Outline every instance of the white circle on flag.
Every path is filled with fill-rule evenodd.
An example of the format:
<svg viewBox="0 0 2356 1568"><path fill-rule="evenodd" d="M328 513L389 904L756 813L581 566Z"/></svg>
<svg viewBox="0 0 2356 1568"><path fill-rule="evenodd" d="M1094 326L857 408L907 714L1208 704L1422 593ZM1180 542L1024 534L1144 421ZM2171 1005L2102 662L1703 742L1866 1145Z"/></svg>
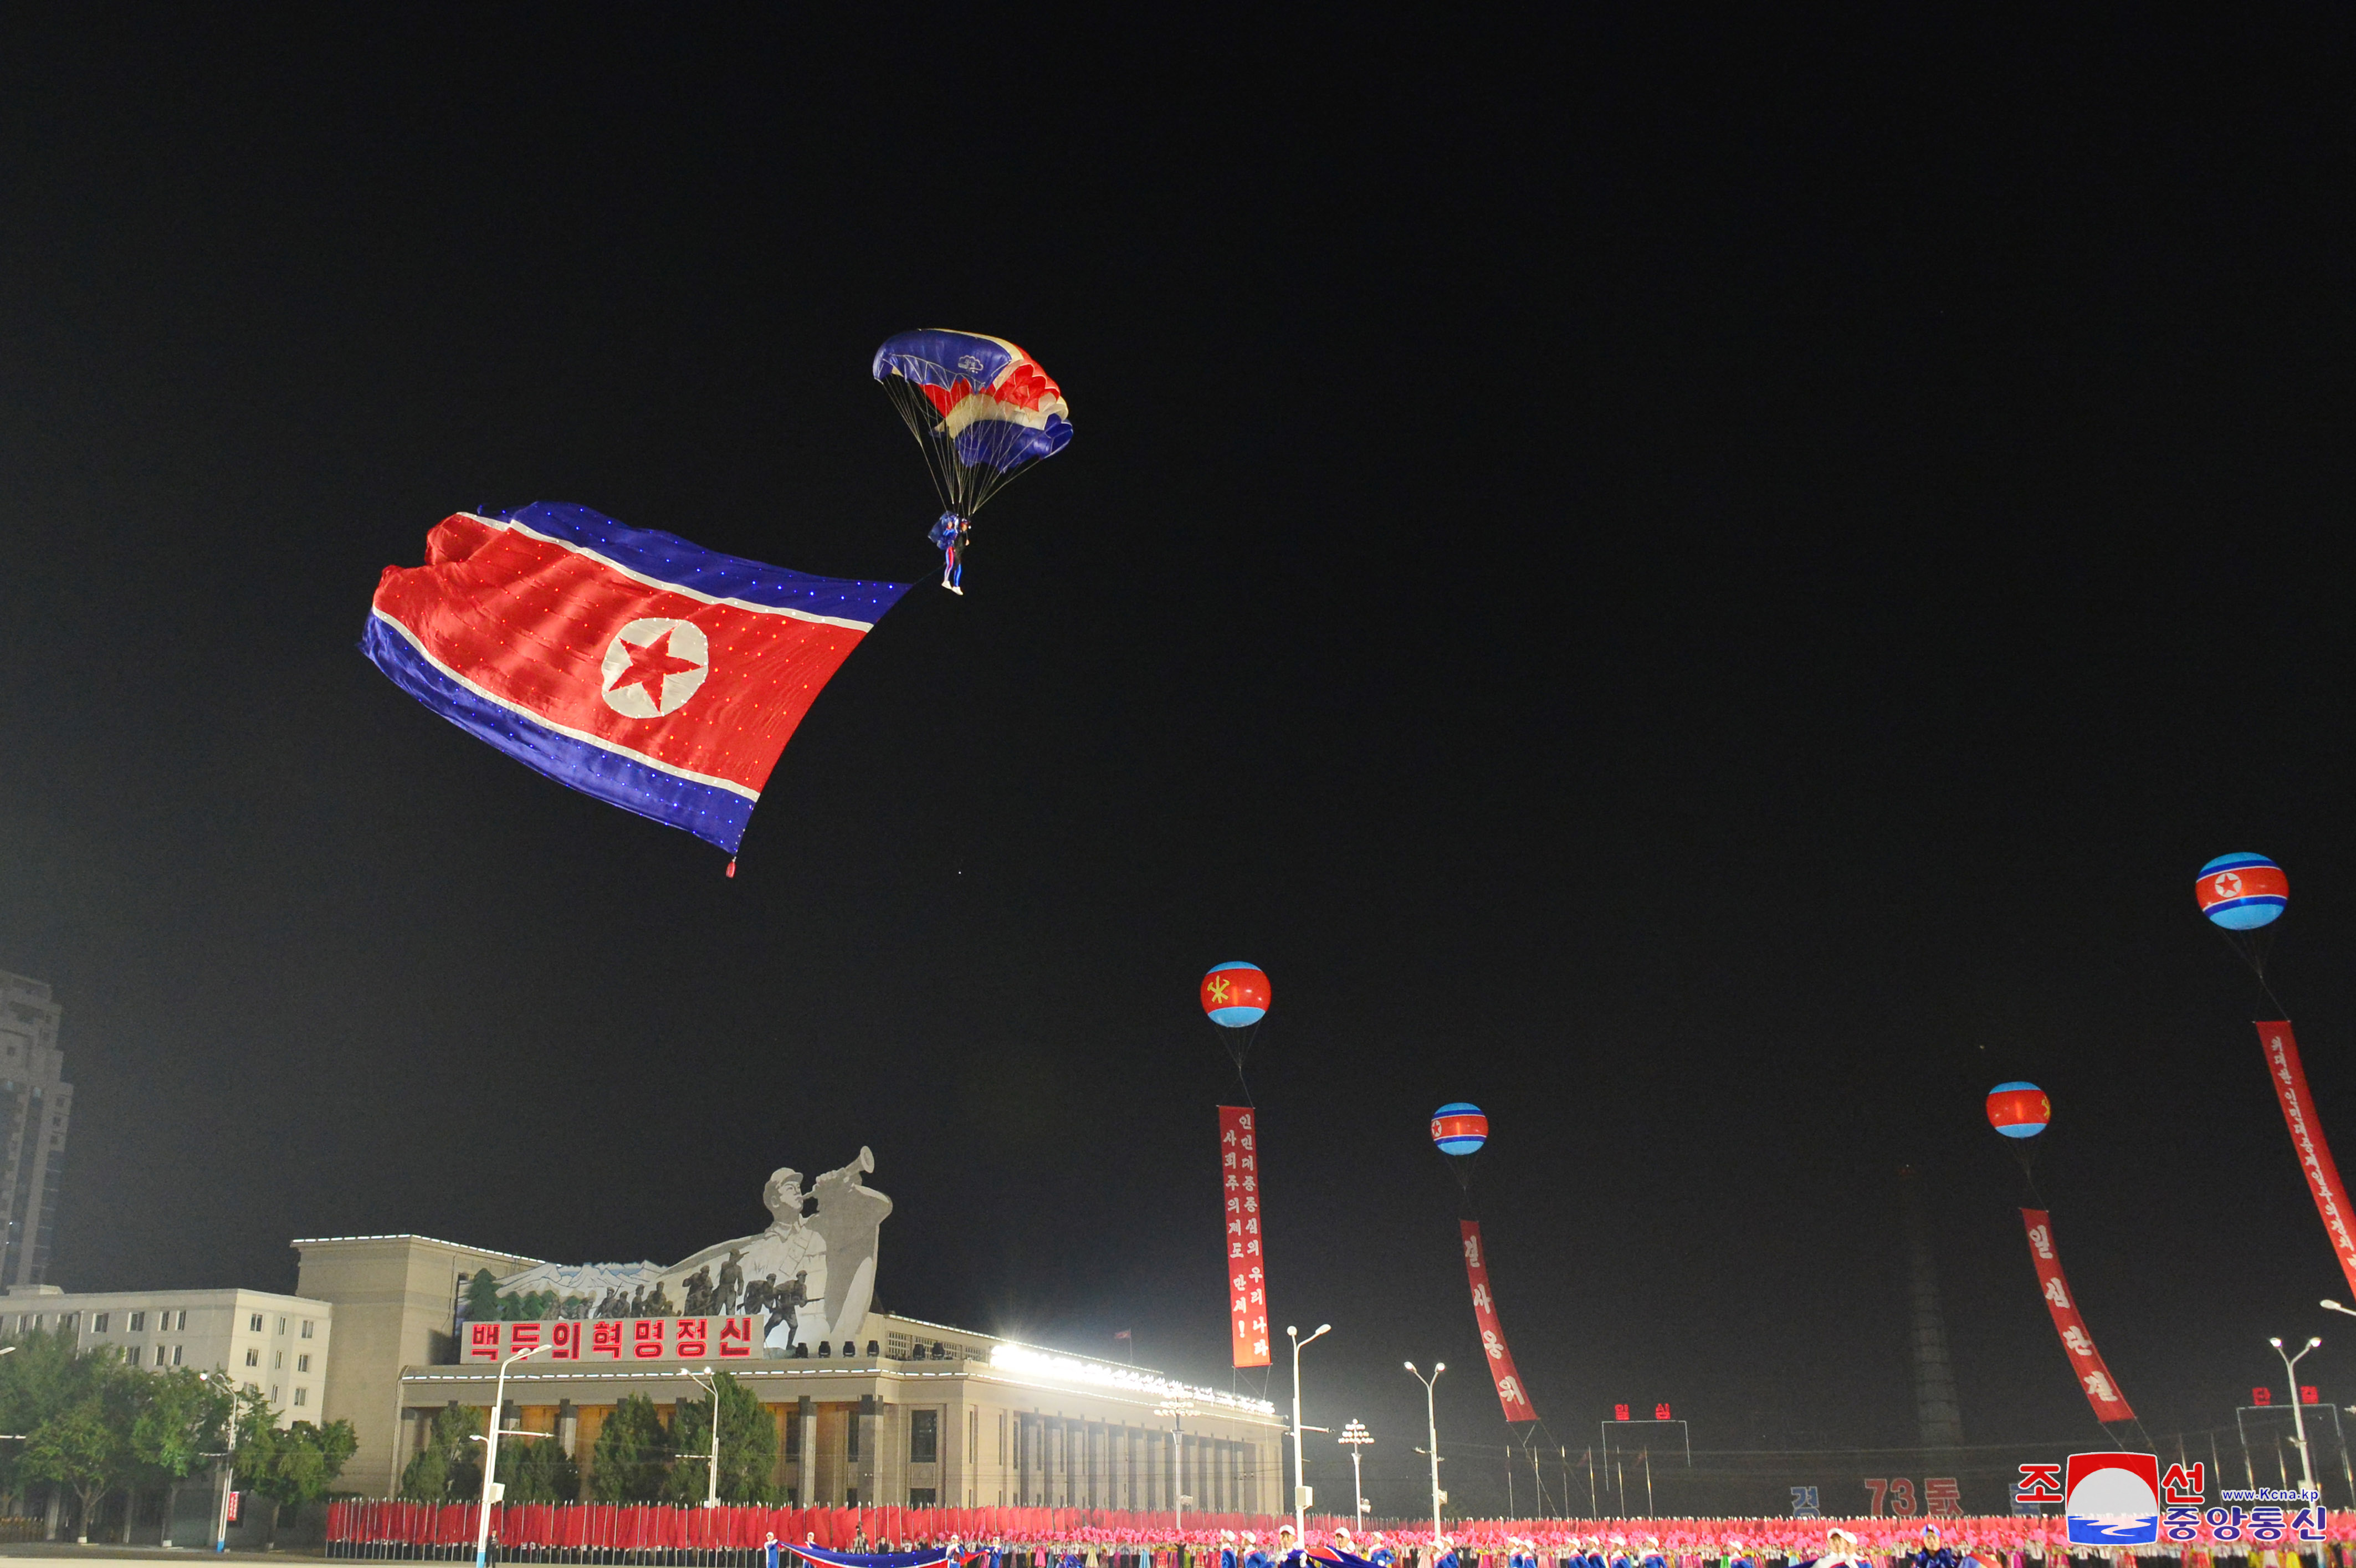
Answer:
<svg viewBox="0 0 2356 1568"><path fill-rule="evenodd" d="M609 708L628 718L649 719L669 714L687 703L709 676L710 653L705 633L691 621L650 617L628 623L614 636L602 660L601 695Z"/></svg>

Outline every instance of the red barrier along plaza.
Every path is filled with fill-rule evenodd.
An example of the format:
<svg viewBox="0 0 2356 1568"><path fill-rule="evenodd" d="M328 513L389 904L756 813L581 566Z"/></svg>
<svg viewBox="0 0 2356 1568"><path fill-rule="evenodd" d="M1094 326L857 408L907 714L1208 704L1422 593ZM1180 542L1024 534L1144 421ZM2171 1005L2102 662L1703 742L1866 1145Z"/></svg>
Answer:
<svg viewBox="0 0 2356 1568"><path fill-rule="evenodd" d="M1006 1542L1019 1556L1077 1547L1098 1562L1127 1557L1144 1568L1181 1568L1177 1548L1215 1563L1221 1531L1256 1531L1271 1555L1280 1518L1189 1512L1181 1535L1168 1515L1076 1509L770 1508L585 1504L513 1504L495 1507L493 1519L503 1561L675 1565L752 1564L768 1536L837 1551L885 1550L905 1542ZM1922 1524L1935 1521L1948 1545L1971 1547L1987 1568L2014 1568L2070 1554L2065 1521L2059 1517L1989 1516L1922 1519L1883 1516L1844 1519L1773 1518L1449 1520L1445 1533L1461 1552L1505 1553L1513 1541L1534 1541L1545 1568L1553 1568L1572 1541L1624 1540L1633 1557L1653 1539L1674 1568L1698 1568L1725 1555L1730 1540L1757 1561L1812 1559L1824 1552L1826 1530L1843 1528L1856 1537L1859 1555L1888 1560L1912 1551ZM356 1500L331 1504L327 1531L329 1556L451 1560L472 1557L477 1505ZM2192 1539L2139 1548L2139 1555L2251 1556L2269 1552L2286 1561L2302 1545L2287 1528L2279 1541L2256 1538L2245 1521L2223 1540L2204 1514ZM2329 1515L2328 1541L2341 1564L2356 1566L2356 1515L2338 1509ZM1401 1552L1430 1546L1429 1522L1368 1520ZM1311 1545L1323 1545L1348 1517L1312 1516Z"/></svg>

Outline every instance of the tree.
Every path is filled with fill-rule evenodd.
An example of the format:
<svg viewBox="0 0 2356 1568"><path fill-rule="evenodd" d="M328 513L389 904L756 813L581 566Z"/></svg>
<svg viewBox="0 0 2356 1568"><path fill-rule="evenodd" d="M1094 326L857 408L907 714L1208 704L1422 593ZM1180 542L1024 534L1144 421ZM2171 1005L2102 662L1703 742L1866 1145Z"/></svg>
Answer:
<svg viewBox="0 0 2356 1568"><path fill-rule="evenodd" d="M91 1371L86 1358L77 1357L72 1331L61 1328L52 1331L34 1331L11 1340L17 1347L15 1352L0 1359L0 1431L30 1435L45 1421L70 1405L86 1388ZM20 1497L27 1482L47 1478L26 1470L24 1445L0 1442L0 1485ZM111 1359L117 1354L111 1349L95 1353Z"/></svg>
<svg viewBox="0 0 2356 1568"><path fill-rule="evenodd" d="M42 1421L27 1436L23 1465L28 1474L71 1488L80 1501L77 1542L87 1545L96 1503L125 1476L130 1465L129 1425L121 1368L109 1367L74 1403Z"/></svg>
<svg viewBox="0 0 2356 1568"><path fill-rule="evenodd" d="M237 1458L238 1474L247 1486L272 1501L267 1540L273 1547L276 1527L284 1510L323 1499L357 1446L357 1436L348 1421L337 1420L323 1427L300 1420L283 1429L266 1429L250 1449L241 1439Z"/></svg>
<svg viewBox="0 0 2356 1568"><path fill-rule="evenodd" d="M579 1498L581 1477L577 1463L567 1455L556 1437L502 1439L499 1456L499 1478L507 1486L506 1499L516 1502L573 1502Z"/></svg>
<svg viewBox="0 0 2356 1568"><path fill-rule="evenodd" d="M466 1293L466 1317L471 1323L498 1320L502 1315L495 1277L487 1268L478 1271L470 1283Z"/></svg>
<svg viewBox="0 0 2356 1568"><path fill-rule="evenodd" d="M721 1408L720 1498L731 1503L759 1503L774 1501L772 1481L776 1458L776 1429L774 1416L743 1383L723 1371L713 1374ZM679 1406L671 1437L677 1456L663 1496L673 1502L700 1503L708 1496L705 1471L711 1450L711 1401Z"/></svg>
<svg viewBox="0 0 2356 1568"><path fill-rule="evenodd" d="M479 1497L481 1474L479 1437L485 1429L482 1408L452 1404L436 1413L424 1447L404 1470L399 1488L402 1497L423 1501L465 1500Z"/></svg>
<svg viewBox="0 0 2356 1568"><path fill-rule="evenodd" d="M132 1469L122 1540L128 1544L138 1492L143 1486L167 1486L191 1473L206 1456L223 1451L234 1409L234 1399L220 1384L185 1366L135 1379L134 1411L128 1435Z"/></svg>
<svg viewBox="0 0 2356 1568"><path fill-rule="evenodd" d="M639 1394L623 1397L601 1427L593 1452L591 1486L594 1500L608 1502L650 1502L659 1499L671 1467L673 1450L670 1433L665 1428L651 1401Z"/></svg>

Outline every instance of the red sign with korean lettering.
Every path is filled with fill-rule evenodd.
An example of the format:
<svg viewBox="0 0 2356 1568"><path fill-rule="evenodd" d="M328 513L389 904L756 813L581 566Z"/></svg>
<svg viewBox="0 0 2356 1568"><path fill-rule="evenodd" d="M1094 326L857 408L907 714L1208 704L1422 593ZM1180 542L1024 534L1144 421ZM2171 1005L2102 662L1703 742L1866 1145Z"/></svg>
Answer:
<svg viewBox="0 0 2356 1568"><path fill-rule="evenodd" d="M1259 1196L1256 1111L1249 1107L1219 1106L1220 1154L1233 1360L1235 1368L1265 1367L1270 1364Z"/></svg>
<svg viewBox="0 0 2356 1568"><path fill-rule="evenodd" d="M739 1317L529 1321L488 1321L461 1325L467 1361L495 1361L523 1350L546 1346L544 1354L533 1360L570 1362L587 1360L703 1360L758 1359L765 1336L759 1317Z"/></svg>
<svg viewBox="0 0 2356 1568"><path fill-rule="evenodd" d="M2063 1275L2047 1212L2023 1209L2022 1213L2042 1296L2073 1371L2099 1422L2133 1420L2133 1412L2120 1393L2083 1321Z"/></svg>
<svg viewBox="0 0 2356 1568"><path fill-rule="evenodd" d="M2352 1234L2348 1193L2341 1183L2305 1078L2291 1025L2286 1019L2255 1024L2296 1152L2327 1232L2351 1292L2356 1292L2356 1234Z"/></svg>
<svg viewBox="0 0 2356 1568"><path fill-rule="evenodd" d="M1537 1420L1537 1413L1520 1382L1495 1311L1490 1287L1485 1254L1477 1221L1461 1221L1462 1246L1480 1335L1505 1420L1510 1424Z"/></svg>

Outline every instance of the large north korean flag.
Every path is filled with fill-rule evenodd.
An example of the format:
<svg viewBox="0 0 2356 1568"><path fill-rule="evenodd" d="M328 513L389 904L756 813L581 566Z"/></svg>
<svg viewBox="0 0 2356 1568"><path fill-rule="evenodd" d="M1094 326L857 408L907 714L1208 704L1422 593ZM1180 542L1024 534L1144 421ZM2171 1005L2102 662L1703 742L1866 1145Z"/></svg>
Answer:
<svg viewBox="0 0 2356 1568"><path fill-rule="evenodd" d="M520 762L574 789L692 833L733 853L783 747L841 662L909 585L814 577L704 549L671 534L631 528L581 506L541 502L498 517L455 514L430 531L423 567L385 569L360 647L390 678L429 708Z"/></svg>

